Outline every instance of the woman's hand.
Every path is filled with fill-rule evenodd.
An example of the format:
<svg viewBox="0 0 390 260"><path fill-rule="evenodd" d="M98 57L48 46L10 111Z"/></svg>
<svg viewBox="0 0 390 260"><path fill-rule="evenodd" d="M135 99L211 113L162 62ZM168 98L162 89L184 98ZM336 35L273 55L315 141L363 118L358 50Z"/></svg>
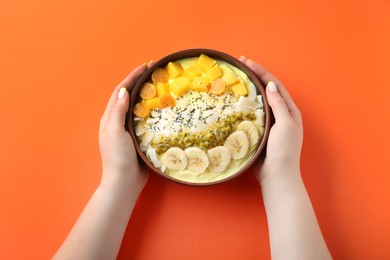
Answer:
<svg viewBox="0 0 390 260"><path fill-rule="evenodd" d="M267 98L275 118L275 123L271 128L268 140L265 161L260 161L255 165L256 175L261 184L265 178L271 177L282 178L293 176L283 176L287 173L299 173L299 165L303 136L302 115L289 94L281 82L258 64L253 61L242 56L240 60L250 68L259 78L262 83L267 86L266 91Z"/></svg>
<svg viewBox="0 0 390 260"><path fill-rule="evenodd" d="M129 74L115 89L109 101L100 123L99 142L103 166L102 180L66 239L53 258L58 259L116 259L128 222L140 193L147 182L148 172L140 168L132 140L124 126L129 103L129 93L138 79L147 69L147 65L141 65Z"/></svg>
<svg viewBox="0 0 390 260"><path fill-rule="evenodd" d="M240 60L256 73L263 84L267 85L266 90L267 99L275 117L275 123L271 128L268 140L265 161L259 160L254 167L255 173L260 183L265 208L267 216L272 259L332 259L324 240L309 198L302 180L300 172L300 158L303 136L302 116L300 112L287 91L279 81L258 64L242 56Z"/></svg>
<svg viewBox="0 0 390 260"><path fill-rule="evenodd" d="M151 63L138 66L116 87L110 98L105 111L100 121L99 138L99 144L103 167L102 185L110 185L118 182L137 187L142 190L147 181L148 175L148 171L141 168L138 161L134 145L130 136L124 126L129 105L129 99L131 91L139 78L147 69Z"/></svg>

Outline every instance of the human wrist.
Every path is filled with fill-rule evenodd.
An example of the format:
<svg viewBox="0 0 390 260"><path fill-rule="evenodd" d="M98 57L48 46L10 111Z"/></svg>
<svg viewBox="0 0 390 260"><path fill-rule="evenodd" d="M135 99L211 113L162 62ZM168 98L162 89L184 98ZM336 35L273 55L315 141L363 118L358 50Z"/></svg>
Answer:
<svg viewBox="0 0 390 260"><path fill-rule="evenodd" d="M103 169L102 177L99 186L99 188L113 192L118 191L130 193L135 194L139 194L145 186L145 182L141 180L140 172L133 172L116 169Z"/></svg>
<svg viewBox="0 0 390 260"><path fill-rule="evenodd" d="M277 192L278 190L282 191L294 186L302 184L302 180L299 165L293 166L284 166L269 168L263 167L262 171L259 176L258 180L262 190L266 190L270 189Z"/></svg>

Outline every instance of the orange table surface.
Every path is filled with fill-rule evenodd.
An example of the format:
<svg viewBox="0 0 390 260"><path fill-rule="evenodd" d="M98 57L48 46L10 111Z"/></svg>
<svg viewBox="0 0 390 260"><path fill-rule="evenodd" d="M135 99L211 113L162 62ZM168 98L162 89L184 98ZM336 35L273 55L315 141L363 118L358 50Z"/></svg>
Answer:
<svg viewBox="0 0 390 260"><path fill-rule="evenodd" d="M242 54L260 63L284 82L303 114L305 136L302 157L302 174L327 243L335 259L390 259L390 169L390 119L390 2L386 0L376 1L208 1L150 0L138 1L0 0L0 259L49 259L61 244L100 181L101 164L97 140L99 121L112 90L135 66L180 50L199 47L216 49L238 57ZM139 200L129 223L118 259L270 259L267 223L260 188L250 171L231 182L207 188L193 188L172 183L153 174Z"/></svg>

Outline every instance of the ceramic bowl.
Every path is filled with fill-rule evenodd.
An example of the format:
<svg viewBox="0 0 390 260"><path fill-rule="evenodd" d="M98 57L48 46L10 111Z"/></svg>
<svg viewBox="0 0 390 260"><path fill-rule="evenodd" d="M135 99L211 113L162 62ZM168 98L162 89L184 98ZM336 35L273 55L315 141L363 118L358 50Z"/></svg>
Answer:
<svg viewBox="0 0 390 260"><path fill-rule="evenodd" d="M208 49L189 49L173 53L159 60L144 73L137 82L132 91L129 108L127 115L127 127L135 146L137 152L144 162L152 171L161 176L174 182L194 186L207 186L222 183L233 179L247 171L257 159L262 152L266 145L267 140L270 128L270 119L271 113L265 93L265 89L264 87L256 75L245 65L237 59L225 53L219 51ZM264 129L263 134L257 146L256 150L252 153L252 157L232 174L224 178L202 182L179 179L163 172L158 168L156 168L146 155L146 153L141 149L140 144L135 132L135 121L136 117L133 113L133 107L141 100L139 93L142 85L146 82L151 81L151 75L156 69L165 67L168 63L184 59L199 57L202 53L213 59L223 61L237 68L246 74L249 80L253 83L256 88L257 94L262 96L264 115Z"/></svg>

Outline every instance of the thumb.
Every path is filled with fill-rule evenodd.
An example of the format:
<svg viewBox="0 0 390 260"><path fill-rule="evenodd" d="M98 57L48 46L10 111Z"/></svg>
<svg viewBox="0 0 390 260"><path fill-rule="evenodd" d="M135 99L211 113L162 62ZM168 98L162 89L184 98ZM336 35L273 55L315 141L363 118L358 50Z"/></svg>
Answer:
<svg viewBox="0 0 390 260"><path fill-rule="evenodd" d="M266 91L268 102L270 106L275 117L275 121L287 119L291 117L286 102L279 93L276 85L273 81L269 81L266 88Z"/></svg>
<svg viewBox="0 0 390 260"><path fill-rule="evenodd" d="M126 114L128 110L129 104L129 96L128 92L126 88L121 88L118 93L118 97L115 103L112 107L107 124L107 127L113 129L120 130L124 130L124 127L126 118Z"/></svg>

